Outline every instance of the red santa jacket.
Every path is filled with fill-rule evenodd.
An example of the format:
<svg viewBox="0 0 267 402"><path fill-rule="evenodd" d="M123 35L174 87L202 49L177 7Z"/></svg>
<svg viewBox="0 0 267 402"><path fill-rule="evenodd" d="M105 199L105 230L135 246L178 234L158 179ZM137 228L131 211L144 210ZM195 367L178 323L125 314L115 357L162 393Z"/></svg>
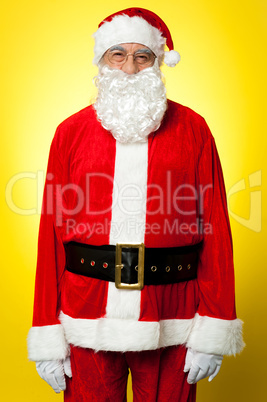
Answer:
<svg viewBox="0 0 267 402"><path fill-rule="evenodd" d="M153 349L173 345L183 344L201 352L230 355L241 351L243 347L242 334L242 322L236 318L235 306L232 243L222 171L214 140L204 119L190 109L168 100L168 108L160 128L150 135L146 143L122 144L116 141L110 133L102 127L96 116L93 106L89 106L67 119L59 125L53 140L50 151L40 224L33 324L28 337L29 359L34 360L63 359L68 355L68 344L100 350L133 351ZM117 289L113 283L78 275L65 270L64 244L73 241L94 245L125 243L144 243L146 247L169 247L190 245L203 241L199 259L197 279L174 284L145 286L141 291Z"/></svg>

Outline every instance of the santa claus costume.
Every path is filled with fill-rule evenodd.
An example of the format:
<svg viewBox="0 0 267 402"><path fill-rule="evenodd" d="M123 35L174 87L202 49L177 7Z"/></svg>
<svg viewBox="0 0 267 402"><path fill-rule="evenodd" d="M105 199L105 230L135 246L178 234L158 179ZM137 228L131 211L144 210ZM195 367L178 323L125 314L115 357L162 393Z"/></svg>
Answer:
<svg viewBox="0 0 267 402"><path fill-rule="evenodd" d="M183 370L186 348L207 354L230 355L240 352L244 346L242 338L242 323L236 316L235 306L232 243L222 171L214 139L204 119L192 110L169 100L160 126L140 142L120 142L100 122L95 105L89 106L65 120L57 129L50 151L40 224L33 324L28 337L29 358L35 361L64 360L70 353L73 378L67 382L66 401L113 400L124 400L129 366L133 375L134 393L136 400L156 400L195 401L195 386L188 384ZM144 269L165 278L174 271L185 275L181 281L145 284L141 289L122 289L104 275L116 264L105 261L105 251L102 259L91 258L87 246L97 250L118 244L143 244L144 254L159 250L164 253L178 247L185 253L197 250L197 277L189 273L195 261L172 265L159 259ZM164 57L162 38L167 38L168 49L174 52L169 32L164 23L154 14L142 9L128 9L106 19L96 32L95 64L99 61L107 49L119 43L140 43L150 48L161 61ZM164 52L168 65L177 64L179 57L175 52L171 56ZM91 272L95 267L101 278ZM75 257L68 251L75 247ZM169 373L178 371L172 378Z"/></svg>

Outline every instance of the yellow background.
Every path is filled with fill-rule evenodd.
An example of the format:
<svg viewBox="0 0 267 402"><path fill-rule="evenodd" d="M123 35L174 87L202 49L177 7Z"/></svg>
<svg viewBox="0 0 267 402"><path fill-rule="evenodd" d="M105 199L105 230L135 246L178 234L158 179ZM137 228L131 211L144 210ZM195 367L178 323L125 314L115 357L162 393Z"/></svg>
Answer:
<svg viewBox="0 0 267 402"><path fill-rule="evenodd" d="M26 210L39 208L43 173L46 169L49 147L56 127L62 120L90 103L96 93L91 79L98 71L92 66L93 40L91 36L102 19L115 11L132 6L139 6L153 10L162 17L171 31L176 49L181 53L181 61L175 69L164 67L168 97L190 107L205 117L215 137L223 167L227 192L238 183L244 183L244 189L235 192L229 199L235 254L237 310L239 318L245 321L245 334L246 348L240 356L225 358L219 376L211 383L203 380L198 387L198 402L253 401L265 401L266 353L266 229L266 105L266 0L247 1L227 0L223 1L203 0L149 0L140 2L103 0L99 2L60 0L1 1L1 95L0 99L1 151L1 317L0 400L5 401L59 401L64 398L55 394L37 375L34 364L27 361L26 337L31 324L39 215L31 211L26 215ZM12 176L28 171L28 178L19 180L12 186ZM25 210L23 215L14 212L14 204ZM5 189L7 185L7 200L5 200ZM249 177L255 171L254 179Z"/></svg>

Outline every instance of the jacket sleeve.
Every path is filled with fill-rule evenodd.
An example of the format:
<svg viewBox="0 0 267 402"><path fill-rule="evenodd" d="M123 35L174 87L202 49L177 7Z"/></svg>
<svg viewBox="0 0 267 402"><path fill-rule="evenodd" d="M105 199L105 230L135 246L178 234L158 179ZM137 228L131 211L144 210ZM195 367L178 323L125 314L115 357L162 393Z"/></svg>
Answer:
<svg viewBox="0 0 267 402"><path fill-rule="evenodd" d="M226 195L222 170L214 139L206 126L209 134L198 162L198 170L199 218L199 227L203 235L203 245L199 257L198 275L199 299L198 311L194 319L193 327L186 345L200 352L224 355L231 355L241 352L244 346L242 335L242 321L236 318L233 255L232 239L227 207Z"/></svg>
<svg viewBox="0 0 267 402"><path fill-rule="evenodd" d="M58 318L60 307L60 284L64 270L65 262L64 246L60 234L60 226L62 223L62 201L61 197L62 179L62 169L57 142L58 133L57 131L51 145L43 197L42 211L40 221L38 244L37 269L36 272L33 323L28 335L28 351L29 359L35 361L64 359L68 354L68 346L65 339L63 328Z"/></svg>

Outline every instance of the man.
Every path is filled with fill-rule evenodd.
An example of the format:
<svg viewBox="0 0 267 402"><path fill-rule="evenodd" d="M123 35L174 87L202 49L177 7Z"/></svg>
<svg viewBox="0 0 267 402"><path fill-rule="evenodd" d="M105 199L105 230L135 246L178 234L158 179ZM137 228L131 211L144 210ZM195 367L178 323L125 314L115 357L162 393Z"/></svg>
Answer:
<svg viewBox="0 0 267 402"><path fill-rule="evenodd" d="M28 336L29 358L36 361L38 373L58 392L65 390L65 401L124 401L129 367L132 374L134 400L139 401L195 401L196 382L208 376L210 381L217 375L224 355L236 354L243 349L242 322L236 318L234 294L234 278L231 237L222 171L214 140L203 118L188 108L167 100L159 66L163 61L173 67L181 57L174 51L170 33L166 25L156 14L144 9L131 8L112 15L101 23L95 35L95 63L100 67L96 83L99 92L96 103L75 114L59 125L51 145L40 226L33 325ZM164 51L165 42L170 52Z"/></svg>

